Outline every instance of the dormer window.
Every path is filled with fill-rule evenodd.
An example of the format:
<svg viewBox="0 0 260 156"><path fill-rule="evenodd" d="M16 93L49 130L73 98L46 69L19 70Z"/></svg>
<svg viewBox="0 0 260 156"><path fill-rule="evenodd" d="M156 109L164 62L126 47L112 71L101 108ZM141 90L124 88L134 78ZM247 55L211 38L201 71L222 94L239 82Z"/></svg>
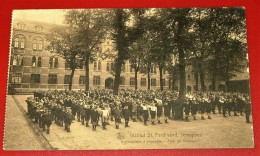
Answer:
<svg viewBox="0 0 260 156"><path fill-rule="evenodd" d="M23 23L17 23L17 29L22 30L26 29L25 28L25 24Z"/></svg>
<svg viewBox="0 0 260 156"><path fill-rule="evenodd" d="M41 26L35 26L35 30L36 32L41 33L43 29L43 27Z"/></svg>

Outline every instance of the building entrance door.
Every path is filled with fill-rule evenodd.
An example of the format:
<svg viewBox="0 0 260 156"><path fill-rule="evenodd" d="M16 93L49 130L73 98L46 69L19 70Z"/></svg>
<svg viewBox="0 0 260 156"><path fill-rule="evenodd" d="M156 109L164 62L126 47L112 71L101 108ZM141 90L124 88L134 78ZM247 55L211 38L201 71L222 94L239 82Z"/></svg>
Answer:
<svg viewBox="0 0 260 156"><path fill-rule="evenodd" d="M113 89L114 85L114 80L111 78L107 78L105 81L105 88L108 89Z"/></svg>

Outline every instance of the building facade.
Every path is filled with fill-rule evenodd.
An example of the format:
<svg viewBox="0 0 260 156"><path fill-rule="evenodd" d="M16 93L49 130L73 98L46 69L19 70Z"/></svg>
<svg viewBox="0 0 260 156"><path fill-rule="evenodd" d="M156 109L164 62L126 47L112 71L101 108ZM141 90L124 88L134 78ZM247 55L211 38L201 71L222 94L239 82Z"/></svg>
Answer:
<svg viewBox="0 0 260 156"><path fill-rule="evenodd" d="M58 26L49 24L29 21L23 21L13 20L11 47L9 62L9 72L8 89L17 92L30 92L42 89L68 89L71 71L68 67L64 59L56 54L47 50L49 43L46 39L46 37L53 27ZM112 60L102 60L101 59L90 63L90 88L113 88L114 77L111 72L112 64ZM127 60L122 68L121 77L120 88L130 88L134 89L135 80L134 77L134 69L131 68L130 64ZM73 84L72 89L85 89L85 68L81 59L79 68L75 72L73 79ZM151 89L159 89L159 69L154 67L151 73ZM138 89L147 89L147 75L138 72ZM163 80L165 89L169 87L169 75L165 70L164 72ZM108 48L105 45L104 48Z"/></svg>
<svg viewBox="0 0 260 156"><path fill-rule="evenodd" d="M9 66L9 70L8 91L23 92L32 92L36 90L61 89L69 89L69 84L71 71L68 66L68 65L64 59L55 53L48 50L47 47L49 43L46 39L46 35L50 34L51 29L59 25L28 21L24 21L14 20L12 24L12 35L10 51ZM90 89L99 88L113 88L114 78L112 71L113 61L106 59L104 60L100 58L95 61L90 63L90 69L89 73L90 77ZM126 61L122 68L120 84L120 88L127 88L134 89L135 87L134 69L130 65L129 61ZM79 66L75 71L72 85L72 89L85 89L85 67L83 61L79 59ZM197 86L194 74L192 72L192 67L186 67L186 87L187 91L195 91ZM151 89L159 89L160 87L159 69L154 66L151 71L150 77L151 79ZM138 89L144 90L148 88L147 74L138 73L138 80L137 78ZM165 89L172 88L172 83L170 74L167 71L163 71L163 83ZM206 90L211 90L211 78L209 74L205 74L205 82ZM110 50L112 42L110 41L106 41L102 45L102 51ZM225 87L225 81L217 81L216 88L218 90L223 90ZM178 79L175 83L175 90L180 89ZM198 90L201 89L199 83Z"/></svg>

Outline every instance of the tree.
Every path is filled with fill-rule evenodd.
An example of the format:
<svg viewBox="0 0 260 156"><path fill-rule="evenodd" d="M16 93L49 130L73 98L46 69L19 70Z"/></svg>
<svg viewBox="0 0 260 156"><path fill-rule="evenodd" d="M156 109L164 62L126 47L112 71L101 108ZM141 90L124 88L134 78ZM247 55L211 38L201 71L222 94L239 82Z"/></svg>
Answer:
<svg viewBox="0 0 260 156"><path fill-rule="evenodd" d="M101 9L79 9L77 10L70 10L66 13L65 20L67 25L72 28L76 30L75 35L76 33L77 38L79 53L80 51L80 57L84 58L85 63L86 81L85 90L88 91L89 89L89 64L91 60L95 60L99 55L101 51L101 45L105 38L107 34L107 31L109 27L110 16L110 12L109 10Z"/></svg>
<svg viewBox="0 0 260 156"><path fill-rule="evenodd" d="M171 46L173 53L175 53L178 58L180 84L178 104L176 106L176 114L175 119L179 120L183 119L183 104L185 99L186 91L186 77L185 73L186 63L186 57L189 56L189 39L189 35L191 27L191 20L189 16L190 9L188 8L184 8L186 9L166 9L162 10L161 15L162 13L161 17L164 17L167 27L166 26L168 33L169 37L172 41L172 45Z"/></svg>
<svg viewBox="0 0 260 156"><path fill-rule="evenodd" d="M214 8L210 10L210 17L211 25L210 30L212 43L211 41L210 46L212 53L209 60L209 68L212 73L212 89L215 90L216 86L216 82L218 78L220 79L224 79L226 83L226 91L229 84L229 80L236 75L237 72L241 72L244 68L246 60L246 39L245 16L245 12L244 8Z"/></svg>
<svg viewBox="0 0 260 156"><path fill-rule="evenodd" d="M77 57L79 53L77 38L75 29L72 28L67 26L59 26L61 27L56 27L52 29L51 34L50 34L46 37L47 39L50 43L48 47L47 48L51 51L55 53L64 58L67 63L68 63L71 70L69 85L69 90L73 89L72 88L72 83L75 70L77 68L76 59L76 55Z"/></svg>
<svg viewBox="0 0 260 156"><path fill-rule="evenodd" d="M142 25L140 20L132 20L130 19L133 18L137 15L140 15L144 13L144 9L131 9L133 10L125 9L117 9L115 10L114 11L114 16L112 27L112 40L114 40L117 52L117 55L115 59L115 73L114 90L114 94L117 95L119 87L120 81L121 68L124 61L129 59L129 45L139 38L142 34L142 29L140 29Z"/></svg>
<svg viewBox="0 0 260 156"><path fill-rule="evenodd" d="M144 34L146 30L147 18L146 20L145 13L146 9L135 9L132 11L134 15L134 22L138 25L135 31L136 31L135 34L137 33L141 33L136 35L140 36L139 37L138 39L131 44L130 43L129 50L129 61L131 65L131 68L134 68L135 72L135 90L137 90L137 81L138 73L142 64L142 60L144 60L144 52L146 44L144 38L145 40Z"/></svg>
<svg viewBox="0 0 260 156"><path fill-rule="evenodd" d="M190 45L192 46L191 50L193 55L191 59L190 59L193 65L195 76L196 82L196 88L198 91L198 76L200 76L201 90L204 91L206 90L205 81L205 75L207 67L207 60L210 54L208 45L211 43L210 33L210 31L209 9L199 8L195 8L191 10L190 15L193 21L192 32L190 33L191 37L193 40Z"/></svg>
<svg viewBox="0 0 260 156"><path fill-rule="evenodd" d="M171 61L166 62L166 64L165 69L169 72L171 81L168 81L172 83L170 84L169 85L169 89L172 89L173 91L177 89L175 88L176 84L176 81L179 80L179 67L178 62L176 58L176 56L172 55L171 57Z"/></svg>
<svg viewBox="0 0 260 156"><path fill-rule="evenodd" d="M147 75L148 84L147 85L147 89L150 90L151 85L151 81L150 76L151 68L154 67L154 54L152 52L152 48L154 45L156 41L153 37L153 34L147 28L143 35L138 41L139 52L141 52L141 54L137 54L139 58L140 62L139 67L139 69L147 69L145 70L140 70L140 72ZM145 25L148 26L150 25Z"/></svg>
<svg viewBox="0 0 260 156"><path fill-rule="evenodd" d="M166 62L171 62L172 60L171 53L172 55L172 47L171 32L167 28L169 25L169 21L165 20L165 17L163 11L159 10L156 12L155 12L153 16L149 20L149 30L152 35L153 44L151 46L150 54L153 59L153 63L154 63L159 66L160 82L160 90L163 91L163 69L167 68L166 67Z"/></svg>
<svg viewBox="0 0 260 156"><path fill-rule="evenodd" d="M143 47L143 40L137 40L137 42L132 43L132 44L129 49L130 49L130 56L129 61L131 65L131 68L134 68L135 74L135 90L137 90L138 86L137 87L138 82L137 84L138 73L142 65L142 60L144 60L144 55L142 45Z"/></svg>

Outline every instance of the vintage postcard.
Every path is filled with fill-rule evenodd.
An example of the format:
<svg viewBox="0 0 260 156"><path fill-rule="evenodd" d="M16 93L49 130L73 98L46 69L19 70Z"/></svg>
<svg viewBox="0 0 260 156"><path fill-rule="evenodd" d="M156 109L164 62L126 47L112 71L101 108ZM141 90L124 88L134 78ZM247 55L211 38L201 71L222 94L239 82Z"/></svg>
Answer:
<svg viewBox="0 0 260 156"><path fill-rule="evenodd" d="M250 92L245 7L225 7L223 8L162 8L108 9L63 9L13 10L11 29L8 82L8 89L6 101L4 139L4 150L101 150L134 149L198 149L221 148L254 148L254 142Z"/></svg>

